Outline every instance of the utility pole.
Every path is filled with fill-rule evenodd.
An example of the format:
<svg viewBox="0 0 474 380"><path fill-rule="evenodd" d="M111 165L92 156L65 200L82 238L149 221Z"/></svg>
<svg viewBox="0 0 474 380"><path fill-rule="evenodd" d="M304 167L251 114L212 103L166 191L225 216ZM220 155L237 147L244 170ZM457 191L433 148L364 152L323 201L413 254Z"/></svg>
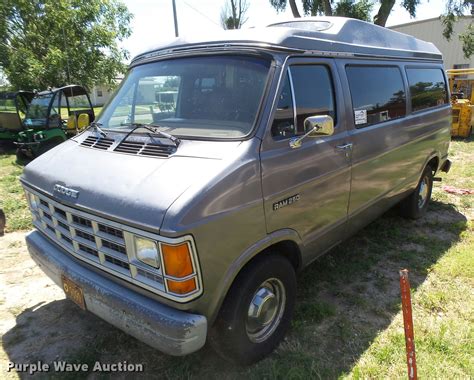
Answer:
<svg viewBox="0 0 474 380"><path fill-rule="evenodd" d="M172 0L173 10L174 22L175 32L175 36L177 37L179 36L178 27L177 17L176 6L175 0Z"/></svg>

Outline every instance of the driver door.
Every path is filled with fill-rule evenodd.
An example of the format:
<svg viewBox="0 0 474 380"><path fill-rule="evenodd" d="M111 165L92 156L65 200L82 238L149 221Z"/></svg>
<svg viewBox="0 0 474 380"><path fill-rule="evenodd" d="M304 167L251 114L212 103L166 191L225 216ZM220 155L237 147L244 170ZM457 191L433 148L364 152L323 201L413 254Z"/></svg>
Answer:
<svg viewBox="0 0 474 380"><path fill-rule="evenodd" d="M298 59L292 61L282 77L273 121L262 143L261 156L263 196L268 233L284 229L291 229L297 232L306 248L303 260L308 262L343 239L347 216L350 189L351 169L350 139L346 130L346 124L343 117L344 103L333 60L317 60ZM334 134L330 136L305 138L299 148L292 148L289 144L290 138L305 132L303 126L305 118L317 115L330 115L334 121Z"/></svg>

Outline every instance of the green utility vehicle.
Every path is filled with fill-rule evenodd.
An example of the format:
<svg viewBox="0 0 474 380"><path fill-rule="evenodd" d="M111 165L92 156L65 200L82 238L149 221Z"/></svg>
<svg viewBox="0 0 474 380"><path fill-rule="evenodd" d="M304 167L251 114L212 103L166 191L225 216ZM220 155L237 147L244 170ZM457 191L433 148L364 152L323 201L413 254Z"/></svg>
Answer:
<svg viewBox="0 0 474 380"><path fill-rule="evenodd" d="M15 92L0 92L0 141L9 141L13 142L17 140L19 132L23 131L25 128L23 123L28 107L34 96L34 92L24 91L19 91Z"/></svg>
<svg viewBox="0 0 474 380"><path fill-rule="evenodd" d="M77 85L69 85L64 87L51 89L37 93L31 102L24 120L25 130L18 134L17 147L17 158L32 158L36 157L73 136L90 124L95 118L94 111L88 93L84 87Z"/></svg>

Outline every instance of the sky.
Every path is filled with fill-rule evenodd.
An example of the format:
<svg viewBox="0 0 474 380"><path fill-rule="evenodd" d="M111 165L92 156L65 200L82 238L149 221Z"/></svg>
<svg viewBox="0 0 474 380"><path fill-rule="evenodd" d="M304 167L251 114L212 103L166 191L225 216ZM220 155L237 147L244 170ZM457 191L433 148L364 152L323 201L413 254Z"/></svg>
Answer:
<svg viewBox="0 0 474 380"><path fill-rule="evenodd" d="M131 22L132 35L120 44L129 51L131 58L150 47L174 38L174 30L172 0L122 0L127 5L129 10L134 16ZM177 10L179 35L186 35L198 31L209 32L221 30L220 21L221 10L226 0L175 0ZM424 19L436 17L445 12L445 0L421 0L417 8L417 14L415 19L411 18L408 12L400 5L402 1L398 0L387 21L387 26L396 25ZM278 14L270 5L269 0L248 0L250 6L247 13L248 21L244 24L244 28L261 25L266 25L280 18L292 18L290 7L288 6L286 12ZM302 12L301 0L296 0L301 14ZM378 0L374 7L374 15L377 10Z"/></svg>

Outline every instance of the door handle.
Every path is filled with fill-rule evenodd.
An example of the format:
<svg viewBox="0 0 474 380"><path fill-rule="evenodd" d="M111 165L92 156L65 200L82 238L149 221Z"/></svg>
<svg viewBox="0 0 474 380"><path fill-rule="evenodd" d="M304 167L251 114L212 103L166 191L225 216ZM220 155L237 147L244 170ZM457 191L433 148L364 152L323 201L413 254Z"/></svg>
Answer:
<svg viewBox="0 0 474 380"><path fill-rule="evenodd" d="M345 150L352 149L353 144L352 143L348 143L346 144L338 145L335 147L337 151L338 150Z"/></svg>

